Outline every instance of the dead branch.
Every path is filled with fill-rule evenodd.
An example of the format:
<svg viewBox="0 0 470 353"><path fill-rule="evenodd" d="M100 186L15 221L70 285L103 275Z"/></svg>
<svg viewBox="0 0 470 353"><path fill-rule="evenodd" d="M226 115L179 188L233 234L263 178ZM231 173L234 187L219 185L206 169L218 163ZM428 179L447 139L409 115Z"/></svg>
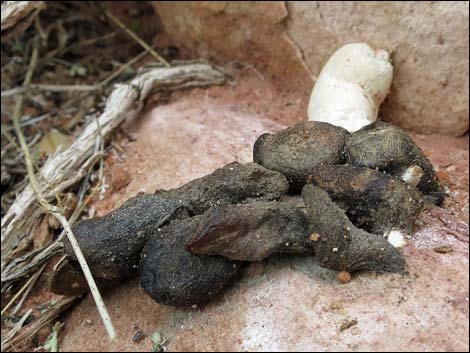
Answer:
<svg viewBox="0 0 470 353"><path fill-rule="evenodd" d="M143 47L147 51L158 61L168 68L171 65L162 57L149 45L143 40L134 32L115 16L112 13L101 7L100 8L106 15L109 18L117 25L123 30L133 39Z"/></svg>
<svg viewBox="0 0 470 353"><path fill-rule="evenodd" d="M1 34L2 42L14 34L17 35L24 31L31 23L40 10L44 9L45 5L44 1L6 1L1 4Z"/></svg>
<svg viewBox="0 0 470 353"><path fill-rule="evenodd" d="M2 337L2 343L1 347L2 351L7 351L16 346L24 342L30 338L39 331L39 329L43 327L49 323L58 315L73 304L73 303L79 299L79 297L66 297L59 302L54 305L43 315L39 319L34 321L30 324L26 326L21 331L21 326L14 334L7 337ZM20 332L16 337L15 336L16 332ZM29 315L31 312L30 310L27 314Z"/></svg>

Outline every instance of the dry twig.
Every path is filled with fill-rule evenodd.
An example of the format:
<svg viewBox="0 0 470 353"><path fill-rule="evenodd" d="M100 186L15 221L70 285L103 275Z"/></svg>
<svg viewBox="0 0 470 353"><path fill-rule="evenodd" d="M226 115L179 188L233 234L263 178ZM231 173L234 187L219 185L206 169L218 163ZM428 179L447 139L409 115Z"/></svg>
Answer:
<svg viewBox="0 0 470 353"><path fill-rule="evenodd" d="M20 331L24 323L31 314L33 309L29 309L16 324L7 334L3 335L2 334L1 351L5 351L10 347L10 343L13 339L16 334L16 333Z"/></svg>
<svg viewBox="0 0 470 353"><path fill-rule="evenodd" d="M26 326L24 330L20 334L15 337L14 336L8 337L2 337L2 351L6 351L24 342L30 338L35 334L44 326L51 322L54 318L69 307L76 301L80 298L78 297L67 297L55 304L43 315L39 319L34 321L30 325ZM19 332L19 329L15 333ZM29 314L32 310L30 309Z"/></svg>
<svg viewBox="0 0 470 353"><path fill-rule="evenodd" d="M64 229L86 279L110 339L115 339L115 331L108 313L90 270L67 220L64 216L60 208L49 203L44 197L40 187L36 179L31 156L19 123L23 102L23 95L20 95L16 102L13 117L13 123L21 149L25 157L26 168L31 187L33 191L34 196L42 207L53 215L60 223ZM38 54L38 46L35 45L31 56L30 65L25 78L24 85L27 86L30 84Z"/></svg>
<svg viewBox="0 0 470 353"><path fill-rule="evenodd" d="M44 1L6 1L1 4L1 32L2 42L9 37L14 34L18 35L30 25L32 21L41 9L45 8L45 4Z"/></svg>
<svg viewBox="0 0 470 353"><path fill-rule="evenodd" d="M111 13L105 9L101 7L99 7L106 15L109 18L117 25L123 30L133 39L152 55L157 61L161 62L164 66L168 67L172 66L163 58L149 45L144 41L134 32L130 29L121 21L115 16Z"/></svg>
<svg viewBox="0 0 470 353"><path fill-rule="evenodd" d="M24 292L25 294L20 301L17 306L12 313L13 314L14 314L18 311L20 306L31 289L35 282L37 280L44 269L46 265L44 263L40 270L37 271L34 275L30 277L26 283L23 286L15 295L3 309L1 312L2 317L13 303L17 300L20 295Z"/></svg>

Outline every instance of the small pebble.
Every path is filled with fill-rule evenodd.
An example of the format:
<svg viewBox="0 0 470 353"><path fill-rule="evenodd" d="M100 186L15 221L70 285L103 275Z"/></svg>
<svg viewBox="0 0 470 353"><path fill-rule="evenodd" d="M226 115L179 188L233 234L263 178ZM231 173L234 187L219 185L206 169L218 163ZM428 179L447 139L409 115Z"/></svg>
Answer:
<svg viewBox="0 0 470 353"><path fill-rule="evenodd" d="M320 237L321 236L317 233L312 233L310 237L311 240L314 241L318 241Z"/></svg>
<svg viewBox="0 0 470 353"><path fill-rule="evenodd" d="M137 343L138 342L139 342L145 338L146 336L144 332L140 330L137 330L134 335L132 339L132 341Z"/></svg>
<svg viewBox="0 0 470 353"><path fill-rule="evenodd" d="M345 271L340 271L337 276L337 280L341 283L346 283L350 282L351 278L351 276L349 272Z"/></svg>

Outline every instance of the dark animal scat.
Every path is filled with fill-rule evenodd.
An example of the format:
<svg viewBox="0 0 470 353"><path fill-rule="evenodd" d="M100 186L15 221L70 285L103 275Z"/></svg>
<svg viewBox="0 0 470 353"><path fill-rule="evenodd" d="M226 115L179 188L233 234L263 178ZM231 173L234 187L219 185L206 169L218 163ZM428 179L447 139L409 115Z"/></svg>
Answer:
<svg viewBox="0 0 470 353"><path fill-rule="evenodd" d="M309 231L308 222L305 212L288 202L255 202L250 204L235 205L213 208L202 215L200 231L192 236L186 245L187 249L195 254L214 255L220 255L233 260L254 261L259 261L274 253L295 253L312 252L311 242L309 238Z"/></svg>
<svg viewBox="0 0 470 353"><path fill-rule="evenodd" d="M216 170L212 173L201 178L195 179L177 189L158 191L157 193L161 195L165 195L172 198L184 200L189 206L191 211L194 215L198 215L215 206L238 203L253 199L260 200L276 200L286 193L288 188L288 183L285 177L281 174L277 172L269 170L259 164L253 163L242 164L234 162Z"/></svg>
<svg viewBox="0 0 470 353"><path fill-rule="evenodd" d="M437 177L434 169L430 161L426 158L421 149L417 146L406 132L395 126L377 120L376 122L367 126L362 129L351 134L347 140L346 145L347 160L350 164L369 168L378 169L398 178L402 176L409 167L416 166L420 167L424 173L416 187L431 200L435 203L440 203L443 199L445 195L444 191Z"/></svg>
<svg viewBox="0 0 470 353"><path fill-rule="evenodd" d="M346 210L348 216L355 225L373 233L383 235L395 229L409 233L413 232L413 226L422 208L423 202L421 195L416 189L393 177L376 170L348 165L320 165L312 169L310 181L328 192L333 201Z"/></svg>
<svg viewBox="0 0 470 353"><path fill-rule="evenodd" d="M140 283L145 292L157 302L163 304L177 306L188 306L204 304L218 294L228 285L238 272L240 268L241 263L231 261L219 256L196 256L185 250L185 244L190 236L198 232L201 225L200 220L202 216L196 216L185 220L175 221L158 231L153 232L142 253L140 268Z"/></svg>
<svg viewBox="0 0 470 353"><path fill-rule="evenodd" d="M340 271L352 272L362 270L371 270L379 272L390 272L405 273L405 261L402 255L383 237L368 233L355 227L340 208L333 202L326 191L312 185L305 185L302 191L302 197L306 206L312 232L315 236L314 248L315 256L321 266Z"/></svg>
<svg viewBox="0 0 470 353"><path fill-rule="evenodd" d="M337 126L322 122L309 122L304 122L280 131L274 134L264 134L260 136L254 144L253 155L253 160L267 168L281 173L286 176L289 182L291 191L295 192L301 190L303 185L305 185L308 177L313 167L321 163L326 164L340 164L344 159L345 140L349 134L347 130Z"/></svg>
<svg viewBox="0 0 470 353"><path fill-rule="evenodd" d="M79 296L89 291L89 287L85 277L78 264L73 261L68 257L65 257L58 265L49 278L49 286L51 291L56 294L71 296ZM121 282L121 279L113 279L109 280L96 277L94 279L97 287L101 289L113 286Z"/></svg>
<svg viewBox="0 0 470 353"><path fill-rule="evenodd" d="M188 217L183 212L184 206L180 200L158 195L145 195L134 197L125 202L121 207L102 217L77 222L72 228L73 232L76 237L81 249L94 276L105 279L111 279L126 278L136 274L141 251L148 238L143 230L148 226L160 227L172 218L179 217ZM75 255L70 243L66 242L67 253L76 261Z"/></svg>
<svg viewBox="0 0 470 353"><path fill-rule="evenodd" d="M242 164L234 162L216 170L212 173L201 178L193 180L177 189L159 191L155 194L139 196L129 199L119 208L100 218L79 221L72 229L88 263L93 274L99 278L108 279L126 278L137 274L140 255L143 247L148 239L146 228L157 228L162 227L173 219L182 219L199 214L216 205L244 202L254 199L265 200L274 200L279 198L288 191L288 182L282 174L267 169L255 163ZM67 253L76 261L75 255L69 243L66 242Z"/></svg>

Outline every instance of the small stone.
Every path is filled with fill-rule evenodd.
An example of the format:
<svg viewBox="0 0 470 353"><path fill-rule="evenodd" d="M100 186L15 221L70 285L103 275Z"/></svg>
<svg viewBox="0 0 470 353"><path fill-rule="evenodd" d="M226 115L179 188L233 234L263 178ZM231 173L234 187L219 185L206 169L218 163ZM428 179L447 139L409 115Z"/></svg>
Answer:
<svg viewBox="0 0 470 353"><path fill-rule="evenodd" d="M144 339L146 336L144 332L140 330L137 330L134 335L132 339L132 341L137 343Z"/></svg>
<svg viewBox="0 0 470 353"><path fill-rule="evenodd" d="M337 276L337 280L341 283L346 283L350 282L351 278L351 276L349 272L345 271L340 271Z"/></svg>
<svg viewBox="0 0 470 353"><path fill-rule="evenodd" d="M314 241L318 241L320 237L321 236L317 233L312 233L310 237L310 240Z"/></svg>

